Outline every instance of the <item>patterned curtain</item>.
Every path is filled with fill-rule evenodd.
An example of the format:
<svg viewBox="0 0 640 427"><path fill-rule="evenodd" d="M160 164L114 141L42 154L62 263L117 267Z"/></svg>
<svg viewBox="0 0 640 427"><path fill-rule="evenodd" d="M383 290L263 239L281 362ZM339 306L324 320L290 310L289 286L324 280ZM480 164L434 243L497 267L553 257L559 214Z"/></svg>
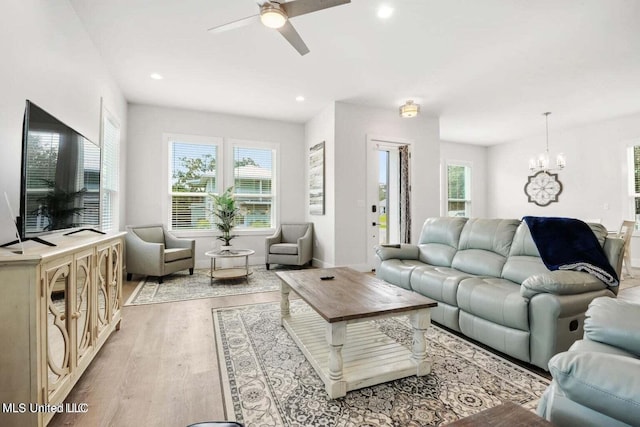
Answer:
<svg viewBox="0 0 640 427"><path fill-rule="evenodd" d="M401 218L400 232L402 243L411 243L411 221L410 198L409 160L410 158L409 150L407 145L403 145L399 147L400 165L400 220Z"/></svg>

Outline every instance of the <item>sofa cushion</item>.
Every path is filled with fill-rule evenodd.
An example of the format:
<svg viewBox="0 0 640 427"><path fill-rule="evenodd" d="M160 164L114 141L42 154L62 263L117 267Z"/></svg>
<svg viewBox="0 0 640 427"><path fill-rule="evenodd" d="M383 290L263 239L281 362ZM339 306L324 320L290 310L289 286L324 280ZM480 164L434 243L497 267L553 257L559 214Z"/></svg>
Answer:
<svg viewBox="0 0 640 427"><path fill-rule="evenodd" d="M190 248L173 248L169 249L165 249L164 256L164 262L170 262L184 259L188 259L192 257L192 252Z"/></svg>
<svg viewBox="0 0 640 427"><path fill-rule="evenodd" d="M467 221L461 233L458 250L453 259L451 266L456 269L471 274L501 277L502 270L509 252L514 235L520 221L507 219L482 219L474 218Z"/></svg>
<svg viewBox="0 0 640 427"><path fill-rule="evenodd" d="M412 260L392 259L383 261L376 270L376 276L381 279L400 287L411 290L410 279L412 271L418 266L426 265L418 260Z"/></svg>
<svg viewBox="0 0 640 427"><path fill-rule="evenodd" d="M533 275L547 273L549 271L540 258L539 252L533 240L529 229L525 222L521 222L517 228L514 236L508 257L504 265L501 276L503 278L520 284L529 277Z"/></svg>
<svg viewBox="0 0 640 427"><path fill-rule="evenodd" d="M426 220L423 226L418 246L420 251L419 259L424 262L431 265L449 267L457 250L461 232L468 218L450 217L442 217L440 218L430 218Z"/></svg>
<svg viewBox="0 0 640 427"><path fill-rule="evenodd" d="M528 310L528 301L520 295L520 286L508 280L496 278L469 278L461 281L458 286L457 305L461 310L497 324L524 331L529 331Z"/></svg>
<svg viewBox="0 0 640 427"><path fill-rule="evenodd" d="M269 252L273 254L296 255L298 254L298 247L296 243L280 243L278 244L274 244L269 247Z"/></svg>
<svg viewBox="0 0 640 427"><path fill-rule="evenodd" d="M448 267L442 267L425 265L416 267L413 271L410 278L411 288L415 291L427 297L432 298L440 302L444 302L453 306L457 306L457 301L456 297L460 281L473 276Z"/></svg>

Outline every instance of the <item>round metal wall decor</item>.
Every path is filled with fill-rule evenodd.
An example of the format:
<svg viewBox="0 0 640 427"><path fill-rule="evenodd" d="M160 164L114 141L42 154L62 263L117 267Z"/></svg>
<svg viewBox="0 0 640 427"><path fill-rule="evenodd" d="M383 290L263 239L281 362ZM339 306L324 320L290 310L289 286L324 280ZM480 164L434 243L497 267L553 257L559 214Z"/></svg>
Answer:
<svg viewBox="0 0 640 427"><path fill-rule="evenodd" d="M528 181L524 187L524 191L528 198L528 202L533 203L539 206L547 206L551 203L558 201L558 197L563 189L562 184L559 180L557 174L550 173L546 171L541 171L533 175L528 177Z"/></svg>

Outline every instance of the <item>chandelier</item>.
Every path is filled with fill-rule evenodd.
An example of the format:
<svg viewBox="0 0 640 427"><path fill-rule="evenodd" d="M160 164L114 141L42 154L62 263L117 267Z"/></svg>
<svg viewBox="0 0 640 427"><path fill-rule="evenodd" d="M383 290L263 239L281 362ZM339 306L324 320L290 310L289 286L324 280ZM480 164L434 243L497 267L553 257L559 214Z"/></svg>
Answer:
<svg viewBox="0 0 640 427"><path fill-rule="evenodd" d="M544 152L529 160L529 170L533 173L541 172L558 171L563 169L566 165L566 157L561 153L556 156L555 163L555 167L550 167L549 142L548 121L548 117L552 112L546 112L542 114L545 116L546 130L546 148Z"/></svg>

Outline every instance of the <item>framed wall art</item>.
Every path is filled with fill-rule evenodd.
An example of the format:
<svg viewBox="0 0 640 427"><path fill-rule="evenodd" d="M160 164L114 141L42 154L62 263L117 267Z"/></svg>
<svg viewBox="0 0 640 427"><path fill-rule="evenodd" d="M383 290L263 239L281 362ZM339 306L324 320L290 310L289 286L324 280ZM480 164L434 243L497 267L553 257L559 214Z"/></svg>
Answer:
<svg viewBox="0 0 640 427"><path fill-rule="evenodd" d="M325 149L324 151L325 145L324 141L311 147L309 155L309 213L312 215L325 215L325 181L324 177L325 173Z"/></svg>

